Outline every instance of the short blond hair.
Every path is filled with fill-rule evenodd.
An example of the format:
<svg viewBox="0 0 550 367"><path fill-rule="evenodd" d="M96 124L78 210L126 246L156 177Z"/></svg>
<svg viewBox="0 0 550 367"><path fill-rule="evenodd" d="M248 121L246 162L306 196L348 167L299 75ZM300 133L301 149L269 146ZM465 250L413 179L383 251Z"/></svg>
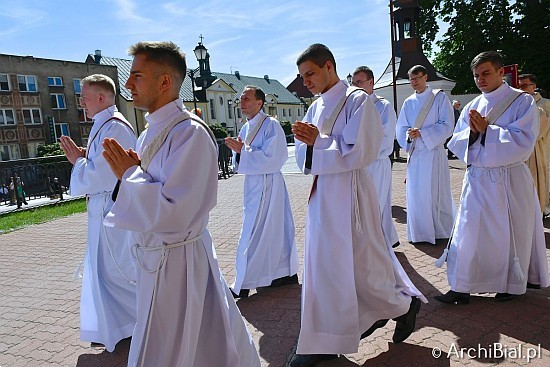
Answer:
<svg viewBox="0 0 550 367"><path fill-rule="evenodd" d="M93 74L82 79L80 83L82 86L86 85L100 88L101 89L114 95L116 95L116 86L113 80L109 76L101 74Z"/></svg>

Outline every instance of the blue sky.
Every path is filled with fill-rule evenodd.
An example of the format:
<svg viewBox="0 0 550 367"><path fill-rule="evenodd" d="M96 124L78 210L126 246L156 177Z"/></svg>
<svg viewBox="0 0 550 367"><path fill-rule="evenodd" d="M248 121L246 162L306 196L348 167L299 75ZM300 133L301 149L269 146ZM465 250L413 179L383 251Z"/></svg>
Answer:
<svg viewBox="0 0 550 367"><path fill-rule="evenodd" d="M388 0L290 1L154 0L90 0L86 1L36 0L2 0L0 11L0 53L84 62L87 54L93 54L95 49L101 49L104 56L128 58L126 51L129 45L142 40L169 40L177 43L187 55L189 68L198 66L192 50L198 43L200 33L204 36L204 44L209 51L212 70L227 73L237 70L242 74L261 77L266 74L278 80L285 86L293 80L297 73L295 59L309 45L317 42L326 44L335 54L338 74L342 79L358 65L368 65L373 69L376 78L382 73L391 57Z"/></svg>

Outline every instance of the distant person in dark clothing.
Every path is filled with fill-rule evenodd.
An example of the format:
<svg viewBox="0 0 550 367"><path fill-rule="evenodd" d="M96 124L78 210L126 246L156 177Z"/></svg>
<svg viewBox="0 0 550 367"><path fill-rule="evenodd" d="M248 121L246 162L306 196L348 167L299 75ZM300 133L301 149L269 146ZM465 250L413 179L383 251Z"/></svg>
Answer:
<svg viewBox="0 0 550 367"><path fill-rule="evenodd" d="M453 100L452 103L454 115L454 126L456 127L457 122L460 116L460 111L461 103L457 100ZM456 158L454 154L449 150L448 151L448 159L455 158ZM445 148L447 148L447 144L451 138L450 136L445 143Z"/></svg>
<svg viewBox="0 0 550 367"><path fill-rule="evenodd" d="M63 188L62 184L61 186L57 177L55 177L52 185L53 187L53 192L57 195L59 195L60 200L63 200Z"/></svg>

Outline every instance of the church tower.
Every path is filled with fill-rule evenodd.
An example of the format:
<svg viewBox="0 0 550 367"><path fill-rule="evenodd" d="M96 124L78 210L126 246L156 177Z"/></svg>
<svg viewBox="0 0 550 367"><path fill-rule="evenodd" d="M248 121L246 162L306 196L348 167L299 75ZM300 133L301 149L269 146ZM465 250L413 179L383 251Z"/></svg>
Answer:
<svg viewBox="0 0 550 367"><path fill-rule="evenodd" d="M393 42L395 61L395 83L397 91L397 109L399 110L405 98L410 95L413 91L409 84L407 71L413 66L420 64L427 68L428 76L428 84L434 88L443 89L449 96L454 86L455 82L439 73L423 53L422 42L418 34L417 27L420 12L420 8L417 0L393 0L393 5L395 8L393 12L393 32L394 38ZM384 72L376 82L374 86L376 93L393 102L393 92L392 61L390 61Z"/></svg>

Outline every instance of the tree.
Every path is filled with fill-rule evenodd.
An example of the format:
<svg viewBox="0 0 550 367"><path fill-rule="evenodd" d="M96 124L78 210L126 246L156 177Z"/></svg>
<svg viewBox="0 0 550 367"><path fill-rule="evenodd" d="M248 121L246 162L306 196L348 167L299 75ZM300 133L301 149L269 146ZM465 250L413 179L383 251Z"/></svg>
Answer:
<svg viewBox="0 0 550 367"><path fill-rule="evenodd" d="M285 135L292 135L292 126L290 122L291 121L280 121L280 124L284 131Z"/></svg>
<svg viewBox="0 0 550 367"><path fill-rule="evenodd" d="M212 124L209 126L212 131L217 139L222 139L228 136L229 135L228 132L225 127L218 123L214 123L216 124Z"/></svg>
<svg viewBox="0 0 550 367"><path fill-rule="evenodd" d="M548 88L550 75L546 59L550 49L548 43L550 29L548 19L550 19L550 0L518 0L514 2L506 0L418 0L421 8L418 30L419 37L423 40L424 50L433 57L433 64L441 73L458 82L452 93L478 93L469 65L474 56L484 51L492 50L499 51L503 56L506 64L519 64L521 72L535 73L539 78L539 86ZM437 19L449 25L448 29L437 43L440 49L434 52L432 46L439 30Z"/></svg>
<svg viewBox="0 0 550 367"><path fill-rule="evenodd" d="M37 152L36 157L46 157L50 156L63 155L64 153L62 149L61 148L59 143L52 143L54 144L40 145L37 148Z"/></svg>

